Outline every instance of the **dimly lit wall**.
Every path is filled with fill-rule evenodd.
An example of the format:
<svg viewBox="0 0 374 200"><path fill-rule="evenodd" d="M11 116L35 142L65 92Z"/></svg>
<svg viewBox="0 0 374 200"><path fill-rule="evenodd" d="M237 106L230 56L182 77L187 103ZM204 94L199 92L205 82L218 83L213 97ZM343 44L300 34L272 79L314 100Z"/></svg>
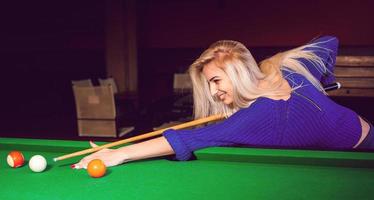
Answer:
<svg viewBox="0 0 374 200"><path fill-rule="evenodd" d="M193 1L179 1L165 0L163 1L144 1L140 6L139 15L140 41L141 47L152 48L188 48L205 47L216 40L225 39L231 39L238 40L251 47L266 46L283 46L298 45L319 35L330 34L338 36L343 45L374 45L374 35L373 14L374 2L369 0L350 0L346 1L330 0L316 0L312 1L286 0L279 1L271 0L254 1L250 0L215 0Z"/></svg>
<svg viewBox="0 0 374 200"><path fill-rule="evenodd" d="M2 2L0 16L0 64L1 74L0 83L1 87L0 112L0 128L1 134L11 134L15 131L22 132L26 134L37 133L43 137L47 134L55 135L66 133L76 126L73 121L66 122L65 118L74 119L75 109L70 80L94 77L105 77L105 52L104 45L105 37L104 22L105 10L104 3L100 1L93 2L69 1L58 2L52 1L29 1L11 2Z"/></svg>
<svg viewBox="0 0 374 200"><path fill-rule="evenodd" d="M369 0L361 1L348 1L326 0L307 1L289 0L277 1L271 0L257 1L235 0L176 1L165 0L163 1L143 1L139 6L138 16L139 42L140 49L139 58L141 76L139 85L144 98L142 100L147 101L160 98L171 93L172 81L172 74L176 72L183 72L204 49L217 40L226 39L238 40L247 45L258 61L281 50L303 44L320 35L333 35L338 37L340 41L340 54L351 55L374 55L374 23L372 23L374 2ZM150 90L146 88L161 88L154 90Z"/></svg>
<svg viewBox="0 0 374 200"><path fill-rule="evenodd" d="M1 85L3 86L2 105L2 118L28 118L38 116L48 116L52 114L66 113L70 114L74 111L70 80L105 76L104 21L104 3L84 3L63 1L65 3L51 2L26 2L8 3L2 6L1 18L0 47Z"/></svg>

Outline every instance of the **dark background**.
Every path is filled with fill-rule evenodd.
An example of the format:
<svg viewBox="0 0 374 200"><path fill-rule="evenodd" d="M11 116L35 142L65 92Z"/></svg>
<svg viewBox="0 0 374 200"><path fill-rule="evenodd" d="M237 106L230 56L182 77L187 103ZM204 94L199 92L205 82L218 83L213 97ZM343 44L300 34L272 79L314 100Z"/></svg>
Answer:
<svg viewBox="0 0 374 200"><path fill-rule="evenodd" d="M136 2L138 61L138 98L134 100L139 107L133 108L126 108L125 112L128 122L136 125L137 132L148 131L152 127L172 119L168 114L173 97L173 73L184 72L206 47L213 42L222 39L229 39L241 41L251 50L257 62L279 51L303 44L320 35L333 35L338 37L340 41L339 55L374 55L374 2L369 0L342 1L334 0L299 1L293 0L276 1L264 0L260 1L230 0L181 1L165 0L140 0ZM75 106L70 80L106 78L105 44L106 28L106 1L96 1L19 1L12 3L2 3L0 13L0 84L1 88L0 117L0 136L48 138L72 138L77 135ZM370 105L372 98L336 98L334 100L353 109L374 122L373 109Z"/></svg>

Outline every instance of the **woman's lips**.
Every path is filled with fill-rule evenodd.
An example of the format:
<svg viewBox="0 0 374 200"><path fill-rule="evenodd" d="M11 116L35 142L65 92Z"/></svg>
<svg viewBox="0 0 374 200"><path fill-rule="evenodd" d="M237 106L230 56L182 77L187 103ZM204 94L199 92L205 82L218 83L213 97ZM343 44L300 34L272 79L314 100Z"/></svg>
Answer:
<svg viewBox="0 0 374 200"><path fill-rule="evenodd" d="M223 100L225 96L225 93L222 93L218 95L218 98L221 100Z"/></svg>

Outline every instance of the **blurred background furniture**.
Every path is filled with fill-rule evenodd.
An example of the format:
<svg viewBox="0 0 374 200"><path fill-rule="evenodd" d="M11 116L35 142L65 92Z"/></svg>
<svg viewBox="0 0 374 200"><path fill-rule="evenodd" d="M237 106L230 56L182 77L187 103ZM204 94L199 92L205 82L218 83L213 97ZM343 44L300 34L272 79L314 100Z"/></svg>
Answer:
<svg viewBox="0 0 374 200"><path fill-rule="evenodd" d="M72 84L76 86L85 87L92 87L93 85L92 80L90 79L84 79L82 80L72 80Z"/></svg>
<svg viewBox="0 0 374 200"><path fill-rule="evenodd" d="M175 73L173 77L173 90L172 101L170 105L169 109L162 109L167 112L161 119L165 120L162 124L153 128L153 130L158 130L176 125L192 120L193 103L192 90L192 83L188 73Z"/></svg>
<svg viewBox="0 0 374 200"><path fill-rule="evenodd" d="M336 80L342 84L342 88L338 90L335 90L328 93L332 96L339 96L362 97L374 97L374 56L337 56L336 65L334 73L336 77Z"/></svg>
<svg viewBox="0 0 374 200"><path fill-rule="evenodd" d="M98 80L100 85L102 86L106 86L111 85L113 90L113 94L117 94L118 92L118 88L116 83L114 79L115 78L110 77L110 78L103 79L99 78Z"/></svg>
<svg viewBox="0 0 374 200"><path fill-rule="evenodd" d="M79 136L109 137L120 137L132 131L135 127L116 128L121 126L121 121L117 117L116 107L112 85L98 86L78 86L73 84L73 90L76 106L77 119Z"/></svg>

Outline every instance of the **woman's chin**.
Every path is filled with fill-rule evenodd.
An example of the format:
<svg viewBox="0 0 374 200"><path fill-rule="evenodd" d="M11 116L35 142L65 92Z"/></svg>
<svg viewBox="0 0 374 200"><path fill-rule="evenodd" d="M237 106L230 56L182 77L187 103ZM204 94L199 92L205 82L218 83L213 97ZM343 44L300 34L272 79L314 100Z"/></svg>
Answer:
<svg viewBox="0 0 374 200"><path fill-rule="evenodd" d="M225 99L221 101L226 105L230 105L234 102L230 99Z"/></svg>

